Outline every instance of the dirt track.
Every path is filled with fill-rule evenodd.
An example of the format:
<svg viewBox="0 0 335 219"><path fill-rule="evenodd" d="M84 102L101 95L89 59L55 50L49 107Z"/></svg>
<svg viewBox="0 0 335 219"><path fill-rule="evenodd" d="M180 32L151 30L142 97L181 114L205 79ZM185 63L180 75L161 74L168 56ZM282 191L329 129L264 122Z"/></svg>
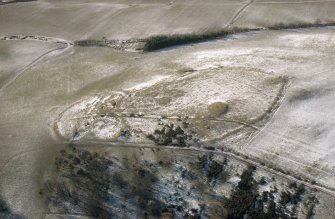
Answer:
<svg viewBox="0 0 335 219"><path fill-rule="evenodd" d="M63 142L53 135L53 125L58 116L73 103L84 97L95 95L100 90L127 88L134 84L141 83L157 74L176 75L182 69L191 69L197 71L202 68L213 69L230 66L249 68L253 71L263 71L275 75L288 75L293 82L284 97L279 95L278 105L270 110L273 114L265 127L242 120L221 118L206 119L209 122L232 123L239 127L255 130L259 133L235 150L226 147L226 151L193 148L160 147L159 150L190 151L223 155L254 166L290 181L301 183L307 187L335 197L335 193L331 184L333 178L332 169L333 148L328 139L332 139L331 125L332 112L328 110L332 105L332 91L333 65L332 54L334 17L332 12L333 1L314 1L284 2L276 1L218 2L214 1L206 5L200 1L191 6L186 3L149 3L142 6L123 2L113 5L108 2L82 3L39 1L27 3L9 4L1 7L0 26L3 32L12 36L0 37L0 42L39 41L57 45L57 47L42 54L10 77L0 89L1 102L0 117L1 140L0 149L2 153L0 190L6 191L6 199L11 200L14 209L23 213L46 212L42 210L45 205L35 196L38 192L39 185L52 162L58 147L71 142ZM152 53L132 53L122 50L126 47L133 47L137 42L128 39L146 38L152 35L176 33L181 34L206 31L208 26L214 30L221 29L227 24L239 27L258 28L262 31L247 32L198 44L165 49ZM88 141L84 143L74 142L77 146L91 144L115 148L125 147L158 149L156 145L134 142L122 144L117 142ZM120 51L103 48L74 46L74 41L83 42L87 39L102 41L104 36L111 47ZM268 7L274 7L275 16L265 25L254 13L262 14ZM288 100L299 90L313 88L317 87L315 94L293 101ZM278 24L282 20L288 20L287 26L277 27L277 31L265 30ZM306 29L294 29L297 21L308 24ZM142 119L160 119L160 114L143 115ZM317 5L312 7L310 15L302 16L305 8L312 4ZM88 118L95 117L108 116L108 114L88 114ZM309 171L318 173L305 178L300 176ZM268 95L263 89L255 86L254 91ZM119 117L127 120L129 116L126 111ZM311 183L310 179L317 174L316 185ZM124 26L124 20L130 18L129 28ZM52 36L56 37L33 36L33 33ZM72 118L78 120L86 117L81 116ZM167 117L167 119L175 120L179 117ZM43 161L46 167L39 167ZM312 115L320 115L319 120ZM320 18L321 24L315 23ZM227 136L223 134L219 140ZM314 140L311 136L318 136ZM57 37L72 39L66 40ZM320 10L316 12L319 4Z"/></svg>

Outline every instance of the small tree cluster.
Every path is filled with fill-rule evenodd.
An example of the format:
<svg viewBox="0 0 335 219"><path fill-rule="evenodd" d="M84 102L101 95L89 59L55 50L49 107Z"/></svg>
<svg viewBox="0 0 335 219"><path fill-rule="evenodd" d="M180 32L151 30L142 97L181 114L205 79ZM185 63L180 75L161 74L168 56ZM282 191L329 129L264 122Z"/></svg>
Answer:
<svg viewBox="0 0 335 219"><path fill-rule="evenodd" d="M254 167L249 167L244 170L241 176L241 180L232 194L230 198L226 200L226 207L228 211L228 218L233 219L238 219L247 217L253 219L270 219L268 218L295 219L296 217L297 209L297 205L302 199L303 194L305 193L305 189L303 185L290 185L295 191L293 194L288 191L283 191L280 196L279 204L277 204L273 195L274 191L270 192L264 192L260 195L257 188L258 184L253 177ZM287 204L292 203L291 211L287 209ZM312 215L313 213L313 209L307 214Z"/></svg>
<svg viewBox="0 0 335 219"><path fill-rule="evenodd" d="M171 46L181 45L182 44L199 42L210 39L226 36L229 33L226 31L218 31L216 32L211 32L199 34L186 34L178 35L178 34L167 36L154 36L148 39L146 42L144 47L144 51L151 51Z"/></svg>
<svg viewBox="0 0 335 219"><path fill-rule="evenodd" d="M192 135L187 134L180 126L175 127L173 123L169 125L164 125L163 129L156 129L153 134L151 134L147 135L148 138L153 141L158 145L163 146L173 146L184 147L188 146L187 142L192 139Z"/></svg>

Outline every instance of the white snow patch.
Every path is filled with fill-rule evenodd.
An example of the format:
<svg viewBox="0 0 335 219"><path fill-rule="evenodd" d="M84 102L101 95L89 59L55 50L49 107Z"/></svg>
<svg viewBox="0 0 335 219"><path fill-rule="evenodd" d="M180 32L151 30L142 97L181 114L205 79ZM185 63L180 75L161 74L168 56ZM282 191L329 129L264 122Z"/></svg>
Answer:
<svg viewBox="0 0 335 219"><path fill-rule="evenodd" d="M158 75L151 77L151 80L141 83L138 84L130 88L124 90L127 91L131 91L138 90L152 86L160 82L165 79L170 77L171 76Z"/></svg>

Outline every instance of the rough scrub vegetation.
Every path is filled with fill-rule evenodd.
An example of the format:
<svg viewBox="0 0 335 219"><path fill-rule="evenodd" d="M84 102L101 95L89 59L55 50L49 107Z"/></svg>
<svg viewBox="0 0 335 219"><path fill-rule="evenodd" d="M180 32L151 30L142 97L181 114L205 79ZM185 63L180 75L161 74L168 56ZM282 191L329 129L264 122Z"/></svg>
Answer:
<svg viewBox="0 0 335 219"><path fill-rule="evenodd" d="M185 131L179 126L175 127L174 124L169 124L171 125L166 124L162 129L156 129L153 134L151 134L147 135L147 137L158 145L161 146L173 146L184 147L189 146L189 142L192 138L192 135L185 133Z"/></svg>
<svg viewBox="0 0 335 219"><path fill-rule="evenodd" d="M230 198L226 200L226 207L228 212L227 219L241 219L246 217L249 219L297 219L298 208L303 199L304 195L306 195L306 190L303 184L291 188L292 192L288 191L282 191L278 202L275 198L275 193L277 193L276 189L269 192L265 191L260 194L258 190L258 185L264 184L264 179L259 182L256 182L253 176L255 168L250 166L241 174L241 180L232 194ZM313 216L314 212L314 208L317 201L314 196L310 196L311 202L306 204L309 208L306 217L309 218Z"/></svg>
<svg viewBox="0 0 335 219"><path fill-rule="evenodd" d="M217 31L200 33L188 34L180 34L170 35L168 36L164 35L154 36L147 39L144 47L144 51L151 51L172 46L180 45L183 44L201 42L207 40L214 39L220 37L224 37L230 34L246 31L245 29L235 28L232 29L222 30Z"/></svg>
<svg viewBox="0 0 335 219"><path fill-rule="evenodd" d="M61 150L55 161L55 175L48 179L41 190L40 195L45 198L51 213L60 214L68 214L98 218L134 218L134 214L138 218L180 218L197 219L206 218L210 215L209 211L221 210L216 214L218 218L241 219L247 217L253 219L285 218L293 219L297 218L297 214L303 203L308 207L307 217L312 217L317 200L312 196L308 198L308 202L303 202L303 198L308 194L303 185L290 184L289 189L280 193L275 190L260 192L260 188L268 183L268 179L263 177L257 182L254 177L255 167L247 167L240 176L240 181L232 191L230 196L217 195L214 190L221 188L225 184L231 175L231 166L227 158L209 153L204 154L189 163L173 157L160 157L164 160L150 161L134 156L124 157L101 154L78 148L71 144L68 148ZM6 204L0 200L0 212L11 212ZM194 201L199 204L196 208L193 203Z"/></svg>

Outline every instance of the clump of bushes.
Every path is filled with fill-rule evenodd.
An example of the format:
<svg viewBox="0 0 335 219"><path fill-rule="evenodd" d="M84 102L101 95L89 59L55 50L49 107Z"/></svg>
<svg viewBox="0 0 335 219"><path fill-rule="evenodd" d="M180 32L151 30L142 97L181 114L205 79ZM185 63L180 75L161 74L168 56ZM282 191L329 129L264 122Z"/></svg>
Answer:
<svg viewBox="0 0 335 219"><path fill-rule="evenodd" d="M25 219L25 217L19 214L14 213L7 204L5 200L4 201L0 195L0 218L2 218L7 219L5 218L12 219L10 218L17 219Z"/></svg>
<svg viewBox="0 0 335 219"><path fill-rule="evenodd" d="M302 184L300 184L296 189L294 195L292 197L293 204L297 204L302 200L302 196L305 192L306 190L304 185Z"/></svg>
<svg viewBox="0 0 335 219"><path fill-rule="evenodd" d="M162 209L166 207L164 202L156 198L154 192L153 185L159 180L156 175L155 167L147 163L141 163L130 165L113 160L101 154L82 149L78 149L72 146L67 149L60 150L60 154L55 161L56 173L55 177L47 181L41 194L45 194L49 204L52 213L64 212L70 214L74 213L96 218L101 218L105 219L112 218L119 218L119 213L114 209L128 209L130 212L132 207L128 208L127 204L133 205L143 212L154 218L160 218ZM123 201L122 197L127 197L127 201ZM76 150L69 150L74 148Z"/></svg>
<svg viewBox="0 0 335 219"><path fill-rule="evenodd" d="M250 166L244 170L241 176L241 180L238 184L236 188L232 193L230 198L226 200L225 206L228 212L227 218L235 219L248 217L247 218L255 219L280 218L286 219L287 218L293 219L296 218L297 209L298 203L302 201L302 197L305 192L305 188L302 184L298 186L296 185L289 185L294 188L294 192L292 193L288 191L283 191L280 196L279 203L277 204L273 195L274 191L268 192L263 192L261 196L258 191L258 186L259 182L257 183L254 178L253 175L255 168ZM313 215L313 210L315 205L311 205L309 212L306 213L309 215ZM287 204L292 203L291 211L287 209Z"/></svg>
<svg viewBox="0 0 335 219"><path fill-rule="evenodd" d="M310 23L304 22L292 24L293 23L287 24L281 22L273 26L268 28L269 29L273 30L288 29L308 28L313 27L317 27L334 26L335 24L335 23L322 23L320 22L322 21L318 20L313 23Z"/></svg>
<svg viewBox="0 0 335 219"><path fill-rule="evenodd" d="M281 194L280 199L280 204L284 206L285 205L291 202L292 198L292 194L288 191L287 192L283 191Z"/></svg>
<svg viewBox="0 0 335 219"><path fill-rule="evenodd" d="M213 155L214 154L210 153L207 155L199 156L198 158L197 167L203 170L206 175L207 179L209 183L215 184L215 183L217 179L222 179L220 180L224 181L226 180L228 176L228 172L225 168L225 167L227 163L227 159L225 158L224 160L220 161L213 159Z"/></svg>
<svg viewBox="0 0 335 219"><path fill-rule="evenodd" d="M232 29L223 30L208 32L201 33L185 34L178 34L170 35L166 36L166 35L153 36L146 40L145 45L143 50L146 51L151 51L168 47L173 46L190 43L201 42L207 40L214 39L220 37L224 37L230 34L247 31L247 29L236 28L232 28Z"/></svg>
<svg viewBox="0 0 335 219"><path fill-rule="evenodd" d="M74 44L78 46L89 47L103 47L107 46L106 42L102 40L77 40L79 41L75 41Z"/></svg>
<svg viewBox="0 0 335 219"><path fill-rule="evenodd" d="M247 218L256 219L281 218L286 218L279 214L280 211L274 199L274 195L269 192L263 192L261 196L257 189L258 184L253 177L255 167L250 166L245 169L241 175L241 180L234 191L231 196L226 202L226 207L228 211L228 215L227 218L234 219L245 218L243 217L247 216Z"/></svg>
<svg viewBox="0 0 335 219"><path fill-rule="evenodd" d="M251 29L234 27L229 29L216 31L211 31L200 33L185 34L163 35L153 36L147 39L144 46L143 51L152 51L168 47L173 46L190 43L195 43L213 39L220 37L224 37L228 35L237 33L255 31L262 30L258 28L256 29ZM335 26L335 23L322 23L318 20L313 23L298 23L294 24L290 23L290 24L279 23L271 27L268 27L268 29L273 30L288 29L305 28L312 27Z"/></svg>
<svg viewBox="0 0 335 219"><path fill-rule="evenodd" d="M0 197L0 213L4 213L9 211L9 207L8 207L6 202Z"/></svg>
<svg viewBox="0 0 335 219"><path fill-rule="evenodd" d="M175 127L174 124L165 124L163 128L161 129L156 129L153 134L146 135L148 136L146 137L155 142L155 144L162 146L171 146L184 147L188 146L188 141L192 139L192 135L185 133L185 131L179 126Z"/></svg>
<svg viewBox="0 0 335 219"><path fill-rule="evenodd" d="M309 196L306 203L305 204L307 208L306 219L314 218L313 217L315 213L315 209L316 205L317 204L319 203L318 199L314 196Z"/></svg>
<svg viewBox="0 0 335 219"><path fill-rule="evenodd" d="M230 197L226 202L226 207L228 210L228 218L243 218L243 215L247 213L250 209L252 209L253 204L256 202L256 186L255 181L253 177L254 168L253 167L249 167L245 170L244 170L241 176L241 180L238 184L237 187Z"/></svg>

